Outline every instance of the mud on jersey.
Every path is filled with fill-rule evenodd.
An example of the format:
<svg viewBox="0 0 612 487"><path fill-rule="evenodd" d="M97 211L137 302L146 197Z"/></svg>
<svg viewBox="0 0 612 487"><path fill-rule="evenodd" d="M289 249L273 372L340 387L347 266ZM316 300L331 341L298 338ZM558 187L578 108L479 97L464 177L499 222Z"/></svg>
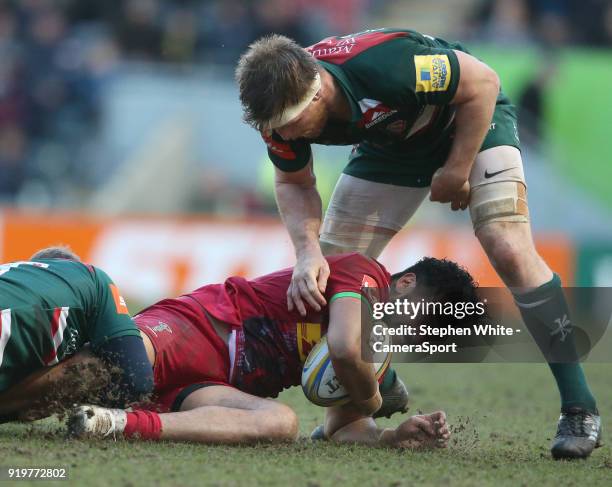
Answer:
<svg viewBox="0 0 612 487"><path fill-rule="evenodd" d="M454 108L450 103L456 92L460 76L460 69L455 50L467 52L461 45L421 34L412 30L380 29L339 37L329 37L307 49L334 78L350 103L352 114L350 122L329 121L317 138L285 141L275 132L262 135L267 145L270 159L281 170L289 172L299 170L307 164L311 156L310 144L343 145L358 144L360 150L382 159L404 157L427 160L436 146L449 149L453 132ZM501 92L497 103L510 104Z"/></svg>
<svg viewBox="0 0 612 487"><path fill-rule="evenodd" d="M16 262L0 265L0 390L6 389L40 367L53 365L76 352L88 341L94 350L107 339L127 335L139 336L139 332L132 321L124 301L114 283L102 270L74 261L59 259L41 259L34 261Z"/></svg>

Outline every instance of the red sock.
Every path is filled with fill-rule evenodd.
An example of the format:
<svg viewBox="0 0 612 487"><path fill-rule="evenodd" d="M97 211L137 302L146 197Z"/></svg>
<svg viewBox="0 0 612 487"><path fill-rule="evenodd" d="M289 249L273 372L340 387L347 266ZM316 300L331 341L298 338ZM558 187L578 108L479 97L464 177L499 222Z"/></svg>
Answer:
<svg viewBox="0 0 612 487"><path fill-rule="evenodd" d="M128 412L126 425L123 433L126 438L136 437L137 435L140 439L151 440L159 440L161 433L161 420L158 414L154 412L138 410L133 412Z"/></svg>

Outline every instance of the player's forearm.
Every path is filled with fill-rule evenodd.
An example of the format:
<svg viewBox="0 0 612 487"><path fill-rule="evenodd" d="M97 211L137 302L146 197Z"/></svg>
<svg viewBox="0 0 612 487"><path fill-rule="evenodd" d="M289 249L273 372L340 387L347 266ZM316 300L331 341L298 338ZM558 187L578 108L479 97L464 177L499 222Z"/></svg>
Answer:
<svg viewBox="0 0 612 487"><path fill-rule="evenodd" d="M373 419L368 417L356 420L340 428L330 436L330 440L339 443L354 443L365 444L371 446L378 446L385 447L394 446L395 436L395 430L387 428L379 428Z"/></svg>
<svg viewBox="0 0 612 487"><path fill-rule="evenodd" d="M319 248L318 240L322 216L322 204L320 196L315 185L311 186L280 182L276 182L275 188L277 202L280 214L293 243L297 256L314 248Z"/></svg>

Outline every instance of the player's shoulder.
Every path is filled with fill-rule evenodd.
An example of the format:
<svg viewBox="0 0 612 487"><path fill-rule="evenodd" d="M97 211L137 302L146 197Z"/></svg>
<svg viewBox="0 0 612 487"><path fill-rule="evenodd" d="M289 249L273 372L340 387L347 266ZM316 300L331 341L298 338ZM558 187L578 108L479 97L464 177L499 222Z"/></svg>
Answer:
<svg viewBox="0 0 612 487"><path fill-rule="evenodd" d="M406 46L414 45L416 47L424 42L425 36L413 30L407 29L393 29L386 28L382 29L376 29L340 36L334 36L328 37L306 48L309 53L318 60L338 65L349 64L358 64L354 62L364 59L362 55L372 49L392 42L396 44L399 39Z"/></svg>

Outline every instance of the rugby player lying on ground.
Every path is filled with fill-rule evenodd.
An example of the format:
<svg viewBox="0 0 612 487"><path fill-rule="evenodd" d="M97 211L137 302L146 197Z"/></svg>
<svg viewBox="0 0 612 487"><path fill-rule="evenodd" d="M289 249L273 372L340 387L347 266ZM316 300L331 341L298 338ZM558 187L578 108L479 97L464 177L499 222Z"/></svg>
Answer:
<svg viewBox="0 0 612 487"><path fill-rule="evenodd" d="M361 286L376 287L391 299L416 294L426 288L439 289L435 299L475 301L474 283L469 275L452 262L426 258L402 273L392 276L376 261L360 254L353 253L327 257L331 271L326 290L327 305L319 311L312 310L303 318L297 310L287 311L286 294L293 272L290 268L249 281L239 277L231 277L222 284L207 285L189 294L159 302L133 317L142 333L155 376L155 409L130 411L81 405L69 420L70 429L76 436L111 437L117 436L216 443L240 443L295 440L297 433L297 417L286 405L264 398L275 397L285 388L300 384L302 365L311 347L326 333L335 373L351 395L352 404L326 409L325 436L332 440L401 447L446 446L449 436L444 413L440 411L431 414L412 416L395 429L379 429L373 419L382 401L372 366L361 360Z"/></svg>
<svg viewBox="0 0 612 487"><path fill-rule="evenodd" d="M73 384L80 379L67 371L78 362L83 367L88 360L96 372L100 364L94 358L99 357L118 377L112 389L99 391L102 396L112 395L114 399L108 403L123 407L150 393L153 387L153 375L140 334L129 314L122 297L110 278L100 269L81 263L79 258L67 248L51 247L34 253L30 260L0 265L0 307L1 311L0 344L0 423L18 419L33 419L33 409L44 408L51 396L61 394L57 399L69 403L84 400L85 391ZM92 352L79 354L77 361L72 355L84 348L87 342Z"/></svg>

